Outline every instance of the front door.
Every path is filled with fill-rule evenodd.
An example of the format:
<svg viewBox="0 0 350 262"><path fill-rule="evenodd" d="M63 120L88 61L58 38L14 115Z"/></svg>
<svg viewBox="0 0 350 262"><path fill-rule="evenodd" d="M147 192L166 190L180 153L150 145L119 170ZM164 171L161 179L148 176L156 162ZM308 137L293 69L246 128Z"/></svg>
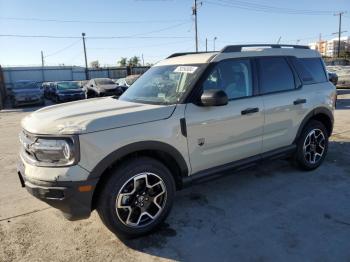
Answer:
<svg viewBox="0 0 350 262"><path fill-rule="evenodd" d="M262 141L264 118L264 114L262 98L258 96L254 96L254 88L252 73L252 65L250 59L232 59L219 62L212 70L201 84L203 90L212 89L220 89L225 91L229 98L229 103L224 106L219 106L207 107L196 105L191 103L186 106L185 115L187 125L188 145L190 160L193 173L256 155L262 153Z"/></svg>

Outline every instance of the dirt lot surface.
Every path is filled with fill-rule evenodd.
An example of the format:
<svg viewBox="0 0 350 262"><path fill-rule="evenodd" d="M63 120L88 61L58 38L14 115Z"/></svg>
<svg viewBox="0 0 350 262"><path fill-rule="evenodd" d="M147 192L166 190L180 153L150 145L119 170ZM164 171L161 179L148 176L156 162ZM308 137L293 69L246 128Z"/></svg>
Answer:
<svg viewBox="0 0 350 262"><path fill-rule="evenodd" d="M18 133L20 129L20 119L34 109L30 108L0 111L0 261L151 261L170 260L195 261L350 261L350 94L350 90L340 90L335 118L335 130L330 143L328 155L324 164L317 170L310 172L302 172L283 160L265 163L264 165L178 192L173 210L163 227L157 233L135 240L122 242L102 225L95 211L88 220L73 222L66 221L58 211L39 201L21 188L16 172L16 166L18 146Z"/></svg>

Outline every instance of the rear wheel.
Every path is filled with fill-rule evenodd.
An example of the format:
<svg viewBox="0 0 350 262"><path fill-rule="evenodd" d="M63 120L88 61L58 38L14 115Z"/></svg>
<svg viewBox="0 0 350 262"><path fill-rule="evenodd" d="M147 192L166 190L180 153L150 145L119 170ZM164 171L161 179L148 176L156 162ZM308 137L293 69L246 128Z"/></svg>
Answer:
<svg viewBox="0 0 350 262"><path fill-rule="evenodd" d="M175 182L169 170L160 162L154 159L146 157L130 160L123 164L115 170L105 185L99 198L97 209L99 215L104 224L113 232L121 237L134 238L149 233L158 227L164 220L168 214L172 205L175 192Z"/></svg>
<svg viewBox="0 0 350 262"><path fill-rule="evenodd" d="M322 164L327 153L328 147L328 133L325 127L321 122L313 120L305 127L298 141L297 147L296 160L299 166L303 169L308 170L312 170L316 168Z"/></svg>

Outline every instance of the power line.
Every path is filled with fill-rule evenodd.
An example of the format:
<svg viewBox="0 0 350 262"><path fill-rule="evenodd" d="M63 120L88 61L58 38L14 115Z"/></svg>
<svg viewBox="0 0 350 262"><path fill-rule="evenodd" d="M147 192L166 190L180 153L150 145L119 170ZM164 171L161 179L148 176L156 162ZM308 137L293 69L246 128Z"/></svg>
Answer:
<svg viewBox="0 0 350 262"><path fill-rule="evenodd" d="M86 39L97 39L95 40L102 39L187 39L192 37L182 36L93 36L91 37L86 37ZM11 34L0 34L0 37L4 37L25 38L42 38L63 39L79 39L82 37L74 36L64 36L44 35L31 35Z"/></svg>
<svg viewBox="0 0 350 262"><path fill-rule="evenodd" d="M187 20L145 20L125 21L107 21L87 20L69 20L51 19L31 18L10 17L0 17L0 20L5 20L22 21L45 22L66 23L80 23L101 24L135 24L156 23L167 23L182 22Z"/></svg>
<svg viewBox="0 0 350 262"><path fill-rule="evenodd" d="M147 32L134 34L125 36L98 36L86 37L86 39L112 39L117 38L115 39L128 38L179 38L181 37L164 36L160 36L148 37L144 36L147 35L161 32L176 28L182 26L182 25L191 23L191 22L187 20L188 21L184 22L170 26ZM80 40L80 37L70 36L62 36L42 35L23 35L11 34L7 34L5 35L0 35L0 37L12 37L33 38L65 38L70 39L79 38Z"/></svg>
<svg viewBox="0 0 350 262"><path fill-rule="evenodd" d="M54 52L49 54L49 55L44 56L45 58L48 57L53 56L62 52L65 51L65 50L70 48L80 42L80 38L79 40L75 41L67 46L64 47Z"/></svg>
<svg viewBox="0 0 350 262"><path fill-rule="evenodd" d="M278 7L271 6L258 4L250 2L240 1L236 1L238 0L233 1L217 0L221 2L214 2L209 0L205 0L202 2L205 2L209 4L227 7L242 9L246 10L262 12L271 13L301 15L333 15L334 11L309 10L294 9Z"/></svg>
<svg viewBox="0 0 350 262"><path fill-rule="evenodd" d="M150 45L143 45L135 46L119 47L100 47L96 48L92 47L93 48L88 48L88 50L121 50L137 48L153 47L164 46L170 45L174 44L185 43L192 41L193 40L185 40L181 41L169 42L166 43Z"/></svg>
<svg viewBox="0 0 350 262"><path fill-rule="evenodd" d="M179 27L183 25L191 23L192 22L187 21L179 24L178 24L170 26L156 30L151 31L143 33L135 34L129 36L131 37L140 36L150 34L161 32L171 29Z"/></svg>

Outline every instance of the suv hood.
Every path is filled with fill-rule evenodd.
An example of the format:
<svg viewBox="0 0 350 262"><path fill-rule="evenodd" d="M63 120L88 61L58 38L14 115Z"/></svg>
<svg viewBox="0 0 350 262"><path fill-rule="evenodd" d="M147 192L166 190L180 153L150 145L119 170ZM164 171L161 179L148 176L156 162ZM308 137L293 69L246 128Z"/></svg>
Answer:
<svg viewBox="0 0 350 262"><path fill-rule="evenodd" d="M98 98L68 103L46 107L30 114L22 120L22 127L27 131L34 134L48 134L52 135L63 134L78 134L94 132L109 129L133 125L169 118L175 109L176 105L157 105L141 104L117 100L111 97L105 98Z"/></svg>

